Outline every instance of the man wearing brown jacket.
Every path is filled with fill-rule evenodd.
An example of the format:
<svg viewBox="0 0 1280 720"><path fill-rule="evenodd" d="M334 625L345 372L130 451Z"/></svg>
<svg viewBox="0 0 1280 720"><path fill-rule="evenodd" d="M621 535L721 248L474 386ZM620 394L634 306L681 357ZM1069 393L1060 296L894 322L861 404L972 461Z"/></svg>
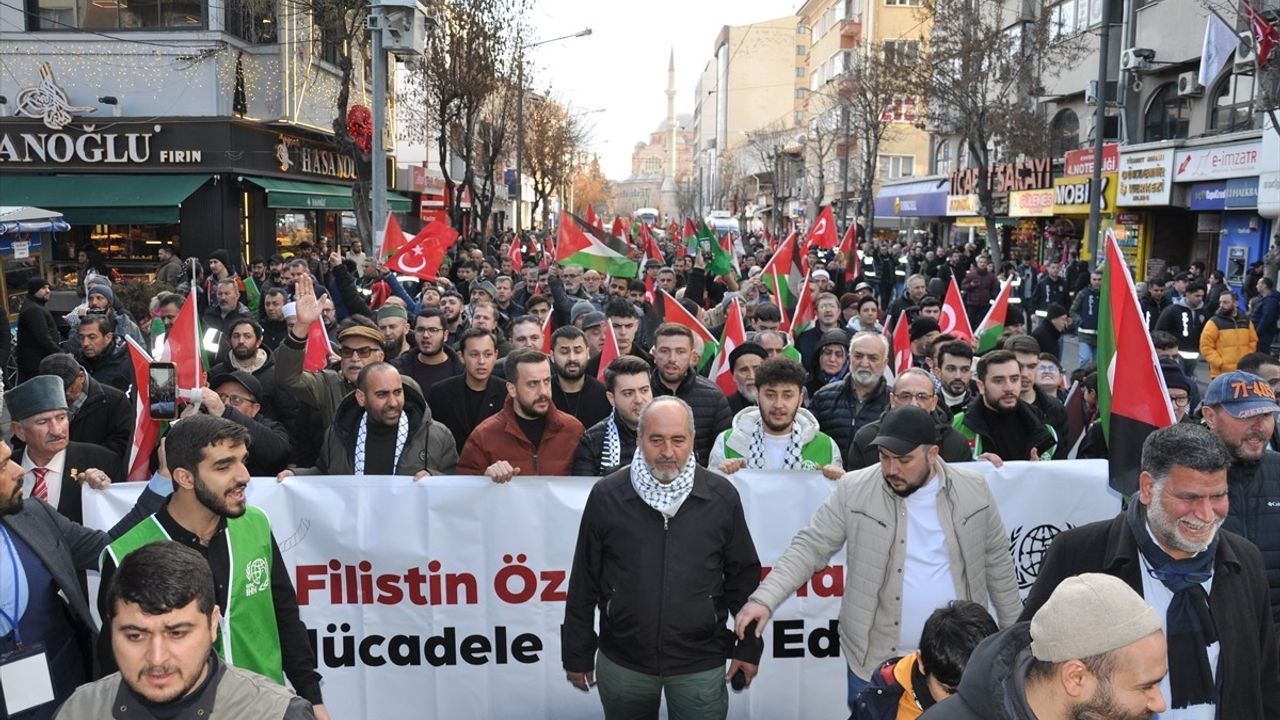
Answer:
<svg viewBox="0 0 1280 720"><path fill-rule="evenodd" d="M501 411L480 423L466 441L457 465L459 475L486 475L496 483L506 483L517 475L571 475L574 453L585 428L576 418L555 408L551 399L552 370L548 356L533 348L523 348L512 353L506 358L504 366L508 396Z"/></svg>

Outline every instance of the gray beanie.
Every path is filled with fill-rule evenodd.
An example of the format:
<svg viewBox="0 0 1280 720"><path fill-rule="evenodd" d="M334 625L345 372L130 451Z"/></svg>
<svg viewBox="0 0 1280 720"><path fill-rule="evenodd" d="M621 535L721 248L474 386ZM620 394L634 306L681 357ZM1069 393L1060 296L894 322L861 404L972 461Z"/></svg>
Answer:
<svg viewBox="0 0 1280 720"><path fill-rule="evenodd" d="M596 311L596 307L588 300L579 300L572 306L570 314L570 324L576 324L579 317L591 312Z"/></svg>
<svg viewBox="0 0 1280 720"><path fill-rule="evenodd" d="M1114 576L1097 573L1087 573L1068 578L1059 584L1050 597L1031 619L1030 628L1032 654L1037 660L1056 663L1091 657L1122 648L1163 628L1161 617L1125 582Z"/></svg>

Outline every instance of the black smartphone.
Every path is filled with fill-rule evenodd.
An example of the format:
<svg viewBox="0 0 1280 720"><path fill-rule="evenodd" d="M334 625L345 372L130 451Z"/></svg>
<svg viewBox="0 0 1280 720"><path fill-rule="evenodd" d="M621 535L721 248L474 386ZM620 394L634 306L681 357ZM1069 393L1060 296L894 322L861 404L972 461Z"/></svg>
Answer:
<svg viewBox="0 0 1280 720"><path fill-rule="evenodd" d="M171 421L177 419L177 386L176 367L173 363L163 362L154 362L149 365L148 372L148 389L149 413L151 418L157 420Z"/></svg>

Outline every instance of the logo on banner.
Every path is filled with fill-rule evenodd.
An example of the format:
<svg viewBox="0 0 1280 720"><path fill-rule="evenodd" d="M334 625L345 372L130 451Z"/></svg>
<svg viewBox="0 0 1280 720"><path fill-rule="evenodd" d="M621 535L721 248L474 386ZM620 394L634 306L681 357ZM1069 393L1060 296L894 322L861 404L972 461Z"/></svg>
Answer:
<svg viewBox="0 0 1280 720"><path fill-rule="evenodd" d="M246 596L251 596L261 592L265 592L269 588L270 582L270 573L268 564L264 558L260 557L251 561L246 568L246 579L248 583L245 590Z"/></svg>
<svg viewBox="0 0 1280 720"><path fill-rule="evenodd" d="M1023 533L1023 526L1019 526L1010 533L1010 551L1013 556L1019 589L1024 590L1030 588L1038 577L1044 557L1052 541L1062 530L1051 524L1044 524L1033 527L1029 532ZM1066 529L1074 527L1068 523Z"/></svg>

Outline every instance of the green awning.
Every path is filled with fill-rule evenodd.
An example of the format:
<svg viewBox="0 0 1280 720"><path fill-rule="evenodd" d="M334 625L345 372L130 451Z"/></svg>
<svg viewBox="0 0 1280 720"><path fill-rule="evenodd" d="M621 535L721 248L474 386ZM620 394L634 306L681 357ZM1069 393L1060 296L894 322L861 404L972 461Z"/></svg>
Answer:
<svg viewBox="0 0 1280 720"><path fill-rule="evenodd" d="M267 206L271 208L286 209L307 209L352 210L353 204L350 185L344 185L273 179L245 175L242 179L267 191ZM390 210L399 213L409 212L411 206L411 199L395 193L388 193L387 200Z"/></svg>
<svg viewBox="0 0 1280 720"><path fill-rule="evenodd" d="M60 211L70 225L100 224L178 224L181 204L213 176L209 175L153 175L131 174L95 175L84 174L39 176L4 173L0 175L0 196L7 205L30 205Z"/></svg>

